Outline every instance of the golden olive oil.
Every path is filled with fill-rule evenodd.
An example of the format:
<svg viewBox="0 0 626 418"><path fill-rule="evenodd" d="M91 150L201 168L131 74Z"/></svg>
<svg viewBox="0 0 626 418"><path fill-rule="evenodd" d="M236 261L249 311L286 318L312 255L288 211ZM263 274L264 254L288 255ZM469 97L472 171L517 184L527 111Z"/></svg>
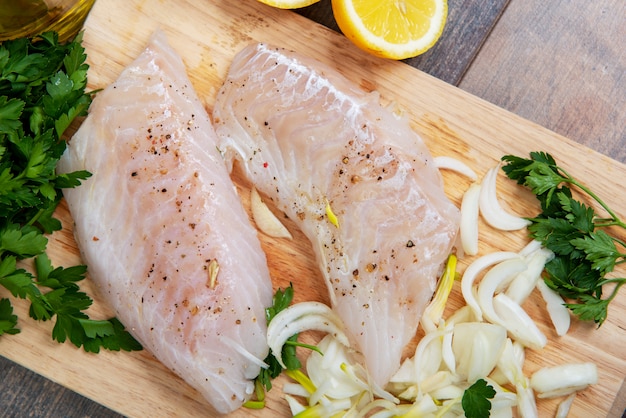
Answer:
<svg viewBox="0 0 626 418"><path fill-rule="evenodd" d="M0 0L0 41L22 37L32 37L43 32L50 31L59 32L59 41L65 41L74 37L82 27L85 20L95 1L93 0Z"/></svg>

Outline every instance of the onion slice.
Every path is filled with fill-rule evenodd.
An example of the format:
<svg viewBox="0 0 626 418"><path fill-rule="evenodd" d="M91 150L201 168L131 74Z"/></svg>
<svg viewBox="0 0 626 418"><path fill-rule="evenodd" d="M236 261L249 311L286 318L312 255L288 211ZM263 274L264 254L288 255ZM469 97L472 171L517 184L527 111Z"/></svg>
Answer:
<svg viewBox="0 0 626 418"><path fill-rule="evenodd" d="M507 340L505 328L499 325L481 322L469 322L454 325L452 346L456 360L456 373L469 382L473 382L482 377L488 376L495 367Z"/></svg>
<svg viewBox="0 0 626 418"><path fill-rule="evenodd" d="M568 332L571 320L569 310L565 305L563 298L555 291L549 288L543 280L540 280L535 284L546 303L546 307L552 323L556 331L557 335L562 336Z"/></svg>
<svg viewBox="0 0 626 418"><path fill-rule="evenodd" d="M307 374L313 383L323 395L333 399L340 399L349 398L369 388L362 380L347 374L342 368L342 364L345 365L349 364L349 360L348 355L344 349L344 345L339 343L332 335L326 335L317 345L323 355L316 351L312 351L307 360L306 365ZM323 385L327 385L329 389L326 393L320 391ZM314 403L313 398L310 403Z"/></svg>
<svg viewBox="0 0 626 418"><path fill-rule="evenodd" d="M471 168L461 161L452 157L446 156L439 156L434 158L434 162L435 166L439 169L447 169L458 173L463 175L473 181L477 181L477 174Z"/></svg>
<svg viewBox="0 0 626 418"><path fill-rule="evenodd" d="M290 408L293 417L305 411L306 407L299 403L294 397L289 395L290 394L285 393L284 396Z"/></svg>
<svg viewBox="0 0 626 418"><path fill-rule="evenodd" d="M523 249L519 251L519 255L522 257L527 257L529 256L536 251L542 248L542 244L539 240L534 239L528 243Z"/></svg>
<svg viewBox="0 0 626 418"><path fill-rule="evenodd" d="M478 254L478 243L479 233L478 229L479 207L479 199L481 191L481 185L478 183L472 183L463 196L461 206L461 213L460 232L462 248L466 254L472 256Z"/></svg>
<svg viewBox="0 0 626 418"><path fill-rule="evenodd" d="M526 262L520 258L514 258L504 261L491 268L485 275L478 286L477 296L479 305L483 316L490 322L497 324L504 324L495 311L493 305L493 299L495 294L503 289L516 276L527 268Z"/></svg>
<svg viewBox="0 0 626 418"><path fill-rule="evenodd" d="M252 216L258 228L267 235L276 238L287 238L292 239L292 236L285 226L280 221L270 210L265 203L264 203L255 187L252 187L250 197Z"/></svg>
<svg viewBox="0 0 626 418"><path fill-rule="evenodd" d="M555 418L566 418L569 414L570 409L574 401L576 396L576 392L572 393L559 403L557 411L555 415Z"/></svg>
<svg viewBox="0 0 626 418"><path fill-rule="evenodd" d="M529 221L519 216L511 214L503 209L500 204L497 197L496 180L500 165L488 170L483 179L479 202L480 208L480 212L486 222L493 227L501 230L510 231L522 229L529 225Z"/></svg>
<svg viewBox="0 0 626 418"><path fill-rule="evenodd" d="M598 378L597 367L594 363L586 362L588 363L571 363L550 367L545 367L533 373L530 379L530 385L537 393L537 398L547 398L568 395L579 390L586 388L588 385L597 383Z"/></svg>
<svg viewBox="0 0 626 418"><path fill-rule="evenodd" d="M522 347L521 355L517 348L519 344L514 342L509 338L507 338L502 352L497 361L497 370L507 379L499 384L511 383L512 385L521 384L524 386L527 385L526 378L523 372L523 365L525 357Z"/></svg>
<svg viewBox="0 0 626 418"><path fill-rule="evenodd" d="M521 305L527 298L535 288L537 283L541 279L541 275L545 267L546 263L554 257L554 252L544 248L540 248L524 257L527 263L527 269L523 272L522 272L511 282L506 291L507 296L514 300L516 302Z"/></svg>
<svg viewBox="0 0 626 418"><path fill-rule="evenodd" d="M515 385L518 402L518 411L521 418L538 418L538 411L533 390L532 388L521 383L518 383Z"/></svg>
<svg viewBox="0 0 626 418"><path fill-rule="evenodd" d="M521 306L511 299L504 293L499 293L493 300L493 306L500 322L515 339L525 345L534 349L542 349L547 343L547 338L539 329L532 319Z"/></svg>
<svg viewBox="0 0 626 418"><path fill-rule="evenodd" d="M493 252L478 258L467 267L463 275L461 282L462 294L467 304L471 309L476 317L477 322L482 320L482 312L475 295L474 290L474 283L478 275L487 268L493 265L509 259L519 258L518 254L514 252Z"/></svg>
<svg viewBox="0 0 626 418"><path fill-rule="evenodd" d="M416 347L415 353L413 357L413 362L415 369L415 374L418 382L436 373L440 366L442 359L442 342L441 338L447 333L452 332L452 328L446 328L445 329L427 333L420 341Z"/></svg>
<svg viewBox="0 0 626 418"><path fill-rule="evenodd" d="M309 301L311 302L303 302L290 306L276 315L268 325L267 334L268 345L281 366L286 368L282 360L282 349L286 341L292 336L301 332L309 330L315 330L325 332L334 336L342 345L349 346L348 339L343 330L344 326L342 322L335 312L330 309L327 305L317 302Z"/></svg>

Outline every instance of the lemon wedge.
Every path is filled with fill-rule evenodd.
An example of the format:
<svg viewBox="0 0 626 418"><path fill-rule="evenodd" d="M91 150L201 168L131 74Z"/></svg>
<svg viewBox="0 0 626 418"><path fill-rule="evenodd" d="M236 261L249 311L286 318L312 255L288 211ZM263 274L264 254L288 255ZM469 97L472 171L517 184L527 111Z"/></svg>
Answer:
<svg viewBox="0 0 626 418"><path fill-rule="evenodd" d="M284 9L293 9L305 7L315 3L320 0L257 0L260 2L268 5L274 7Z"/></svg>
<svg viewBox="0 0 626 418"><path fill-rule="evenodd" d="M447 0L332 0L333 13L337 23L343 34L359 47L377 56L398 60L417 56L431 48L441 36L447 17Z"/></svg>

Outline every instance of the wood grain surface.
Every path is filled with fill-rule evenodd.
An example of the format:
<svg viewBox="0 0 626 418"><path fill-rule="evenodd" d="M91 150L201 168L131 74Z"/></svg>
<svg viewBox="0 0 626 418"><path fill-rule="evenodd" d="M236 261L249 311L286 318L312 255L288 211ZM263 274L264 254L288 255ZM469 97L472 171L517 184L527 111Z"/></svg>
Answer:
<svg viewBox="0 0 626 418"><path fill-rule="evenodd" d="M199 5L194 1L162 2L112 0L97 3L87 23L85 41L91 67L89 77L91 88L105 87L142 50L151 32L158 27L165 31L174 47L182 55L194 86L210 112L216 91L223 79L234 53L249 42L264 41L294 49L328 63L365 88L380 90L384 101L395 101L406 110L415 129L421 134L434 155L448 155L462 159L481 174L494 165L503 154L512 153L520 155L539 149L551 152L572 173L602 187L603 198L624 218L626 203L619 180L626 176L626 166L402 63L379 60L356 49L340 35L291 12L277 10L252 2L215 1ZM49 337L50 324L22 320L22 334L0 340L0 354L76 392L126 416L211 416L212 412L206 402L180 379L174 376L146 352L87 354L70 346L53 343ZM573 405L572 416L595 417L610 415L626 373L623 348L626 344L626 295L623 291L612 304L607 322L598 330L591 324L575 322L568 335L557 339L549 324L539 296L533 295L524 306L538 321L540 327L549 337L548 347L540 352L528 350L526 368L529 373L543 366L566 362L594 360L599 368L600 382L580 394ZM313 299L328 302L324 285L313 261L310 246L289 222L295 240L276 240L261 236L268 257L275 288L294 282L297 300ZM55 264L70 265L81 262L72 234L72 219L64 204L57 213L65 229L51 237L50 254ZM481 223L481 251L520 249L527 240L523 233L504 233L493 230ZM522 214L536 209L528 193L501 178L499 184L504 204ZM233 416L286 416L288 410L278 391L271 391L268 409L261 411L238 410ZM458 204L468 181L452 173L444 173L446 192ZM546 400L539 403L541 416L553 416L558 400ZM97 295L92 314L100 317L111 313ZM452 307L462 304L459 289L454 288ZM236 180L242 196L246 202L248 184ZM15 303L20 318L27 317L25 304ZM463 270L472 259L464 259L458 269ZM84 290L94 294L87 280ZM285 380L281 378L276 386L279 390ZM623 267L616 274L625 274Z"/></svg>
<svg viewBox="0 0 626 418"><path fill-rule="evenodd" d="M622 162L626 162L626 2L622 0L608 0L600 2L580 0L526 0L511 2L459 85L465 90Z"/></svg>

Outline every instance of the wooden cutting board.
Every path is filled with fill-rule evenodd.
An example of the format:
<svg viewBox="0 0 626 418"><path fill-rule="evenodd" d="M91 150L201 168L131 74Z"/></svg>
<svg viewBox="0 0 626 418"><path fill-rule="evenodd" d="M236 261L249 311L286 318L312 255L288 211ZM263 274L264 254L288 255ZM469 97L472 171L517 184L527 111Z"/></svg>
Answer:
<svg viewBox="0 0 626 418"><path fill-rule="evenodd" d="M141 52L150 34L158 28L165 31L171 43L184 59L192 82L210 113L218 89L236 52L249 43L261 41L296 50L330 64L367 90L379 90L385 102L394 102L406 110L416 131L421 134L435 156L452 156L464 161L481 175L505 154L527 155L529 151L544 150L552 153L566 169L592 186L622 217L626 217L626 201L621 183L626 176L626 166L505 111L401 63L377 59L358 50L343 37L288 11L276 10L252 0L178 1L109 0L97 2L86 24L84 40L90 65L89 88L104 88ZM15 302L22 333L0 338L0 354L127 416L211 416L213 412L199 394L167 370L147 352L87 354L68 344L56 344L50 338L51 324L28 320L26 304ZM626 368L626 291L622 291L611 306L608 320L599 330L592 324L574 321L569 333L559 339L552 329L540 297L534 293L524 306L549 338L548 346L540 352L527 350L526 372L530 373L541 367L570 362L594 361L599 369L599 383L581 393L576 399L570 417L605 417L615 405L623 409ZM267 254L275 287L285 287L292 280L296 290L296 301L317 300L328 303L325 286L316 268L310 245L291 223L286 223L294 235L294 240L276 240L260 235ZM57 213L65 228L51 237L49 248L54 264L67 266L82 262L72 235L72 219L63 203ZM523 232L509 233L496 231L481 223L481 254L495 250L520 250L527 240ZM533 214L536 209L533 197L500 175L499 186L503 204L521 214ZM261 411L239 410L231 416L287 416L289 411L279 392L286 378L280 378L269 396L267 409ZM447 171L444 175L446 192L457 205L470 181ZM559 400L541 400L538 404L541 416L553 416ZM112 314L96 294L92 315L98 317ZM458 285L452 296L451 307L459 307L463 304ZM237 184L246 205L249 185L237 178ZM463 271L472 258L462 259L458 270ZM83 286L89 294L95 295L87 279ZM622 267L616 274L623 276L626 272Z"/></svg>

